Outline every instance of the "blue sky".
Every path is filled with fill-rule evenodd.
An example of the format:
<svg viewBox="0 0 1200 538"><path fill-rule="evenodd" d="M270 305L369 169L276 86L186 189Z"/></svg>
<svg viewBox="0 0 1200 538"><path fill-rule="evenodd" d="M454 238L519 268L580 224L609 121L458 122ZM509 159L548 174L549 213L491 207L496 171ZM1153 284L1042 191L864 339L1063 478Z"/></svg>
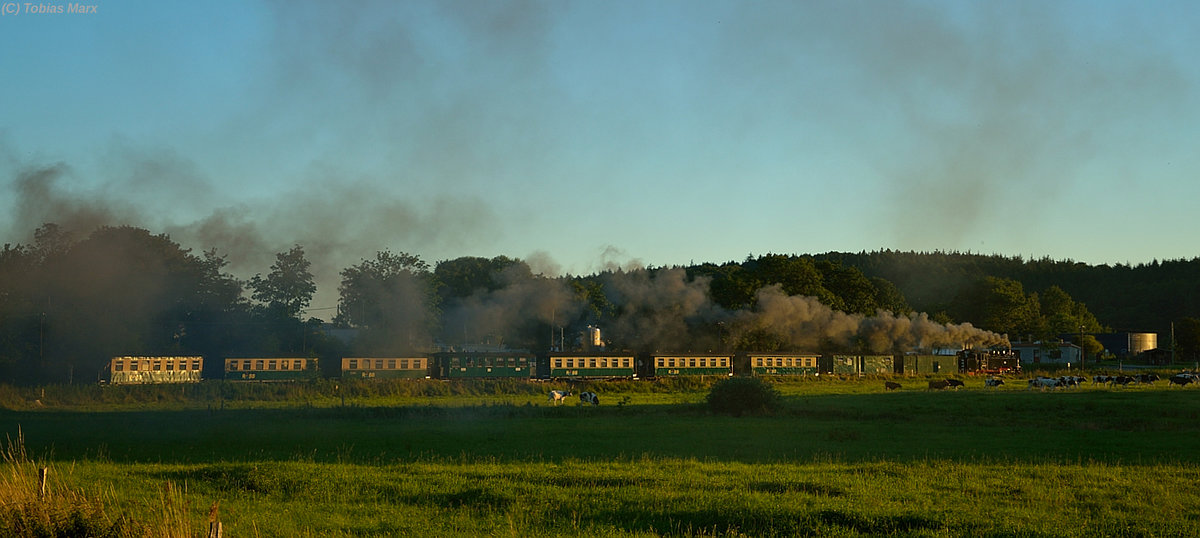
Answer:
<svg viewBox="0 0 1200 538"><path fill-rule="evenodd" d="M1134 263L1200 256L1200 152L1194 150L1200 128L1200 12L1190 2L720 1L150 2L100 0L95 14L32 14L23 3L0 20L0 228L3 242L27 242L40 222L55 221L83 229L101 223L130 223L164 233L194 249L217 247L244 273L266 272L275 253L301 243L324 279L382 248L418 254L429 262L469 255L526 257L544 272L586 274L613 264L667 265L738 260L752 254L876 250L953 250L1106 263Z"/></svg>

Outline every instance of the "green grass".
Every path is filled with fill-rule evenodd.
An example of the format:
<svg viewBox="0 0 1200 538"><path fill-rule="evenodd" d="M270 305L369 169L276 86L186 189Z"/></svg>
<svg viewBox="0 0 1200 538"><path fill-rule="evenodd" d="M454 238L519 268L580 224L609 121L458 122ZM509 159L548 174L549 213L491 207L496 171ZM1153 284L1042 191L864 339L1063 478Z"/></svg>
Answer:
<svg viewBox="0 0 1200 538"><path fill-rule="evenodd" d="M603 406L547 405L544 392L559 386L542 383L502 385L421 381L404 386L214 387L104 387L99 401L77 396L55 400L51 389L38 407L12 389L0 389L7 410L0 411L0 435L21 436L30 459L53 467L63 487L105 499L110 513L137 519L162 509L162 491L172 483L200 533L211 502L220 501L221 518L230 536L481 536L1125 536L1200 535L1200 390L1147 386L1113 389L1093 387L1057 392L1028 391L1020 380L998 390L985 390L977 379L960 391L927 392L925 379L899 379L904 389L885 393L882 378L811 379L775 384L785 403L773 416L735 418L710 414L703 404L709 382L595 384ZM225 390L225 400L203 399Z"/></svg>

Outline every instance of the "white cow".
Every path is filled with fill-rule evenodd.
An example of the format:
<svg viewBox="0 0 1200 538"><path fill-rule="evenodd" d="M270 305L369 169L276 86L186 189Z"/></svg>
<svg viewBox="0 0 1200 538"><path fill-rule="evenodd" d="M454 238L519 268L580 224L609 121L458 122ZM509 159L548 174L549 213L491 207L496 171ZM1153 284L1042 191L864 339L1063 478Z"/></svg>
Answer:
<svg viewBox="0 0 1200 538"><path fill-rule="evenodd" d="M548 401L557 405L565 400L565 398L571 395L571 391L562 391L554 390L549 392L549 396Z"/></svg>

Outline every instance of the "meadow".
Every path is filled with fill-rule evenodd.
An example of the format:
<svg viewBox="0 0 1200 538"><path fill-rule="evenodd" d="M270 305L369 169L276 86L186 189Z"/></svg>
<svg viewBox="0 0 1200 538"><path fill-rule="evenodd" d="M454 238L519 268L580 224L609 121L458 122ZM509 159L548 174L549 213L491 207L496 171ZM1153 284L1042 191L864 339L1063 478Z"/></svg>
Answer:
<svg viewBox="0 0 1200 538"><path fill-rule="evenodd" d="M770 417L733 417L711 414L704 405L707 381L596 383L602 406L548 405L545 393L558 385L543 383L449 383L434 381L346 384L324 381L296 386L233 386L217 382L177 387L0 388L0 427L10 441L20 438L21 455L9 463L12 487L29 487L28 475L42 465L52 468L51 490L91 498L109 521L150 522L158 535L203 535L214 502L227 536L1159 536L1200 535L1200 390L1156 385L1029 392L1019 379L998 390L983 388L980 379L957 391L926 391L924 379L898 379L906 388L885 393L882 378L810 379L777 384L785 407Z"/></svg>

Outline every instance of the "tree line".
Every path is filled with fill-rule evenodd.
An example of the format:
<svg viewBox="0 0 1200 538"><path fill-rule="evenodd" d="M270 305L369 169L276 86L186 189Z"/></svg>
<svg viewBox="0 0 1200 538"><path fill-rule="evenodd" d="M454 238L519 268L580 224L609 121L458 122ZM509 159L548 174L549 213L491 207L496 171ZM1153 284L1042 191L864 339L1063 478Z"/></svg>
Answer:
<svg viewBox="0 0 1200 538"><path fill-rule="evenodd" d="M1129 310L1165 315L1175 322L1181 350L1195 350L1200 328L1195 303L1196 284L1186 277L1200 262L1172 262L1136 267L1089 267L1081 264L948 253L830 253L819 255L749 255L743 261L601 272L584 276L538 275L521 259L465 257L430 264L414 254L384 250L340 270L338 312L327 320L304 316L317 288L302 244L276 254L274 264L244 281L228 273L228 260L215 249L194 253L161 234L130 226L101 227L81 238L51 223L36 229L32 244L5 245L0 254L0 381L13 383L94 382L113 355L200 355L213 359L242 356L298 356L329 357L419 352L440 345L488 344L537 350L574 345L577 336L588 324L605 328L613 346L630 349L673 342L676 351L784 348L789 344L766 329L739 330L731 313L755 311L768 288L787 296L811 297L834 312L862 317L885 312L900 316L923 312L939 323L967 323L1014 338L1056 338L1062 334L1108 331L1112 326L1163 321L1130 317ZM1172 295L1142 280L1153 275L1178 286ZM1172 298L1153 306L1135 302L1131 292L1144 297ZM334 338L330 327L349 329L354 338Z"/></svg>

